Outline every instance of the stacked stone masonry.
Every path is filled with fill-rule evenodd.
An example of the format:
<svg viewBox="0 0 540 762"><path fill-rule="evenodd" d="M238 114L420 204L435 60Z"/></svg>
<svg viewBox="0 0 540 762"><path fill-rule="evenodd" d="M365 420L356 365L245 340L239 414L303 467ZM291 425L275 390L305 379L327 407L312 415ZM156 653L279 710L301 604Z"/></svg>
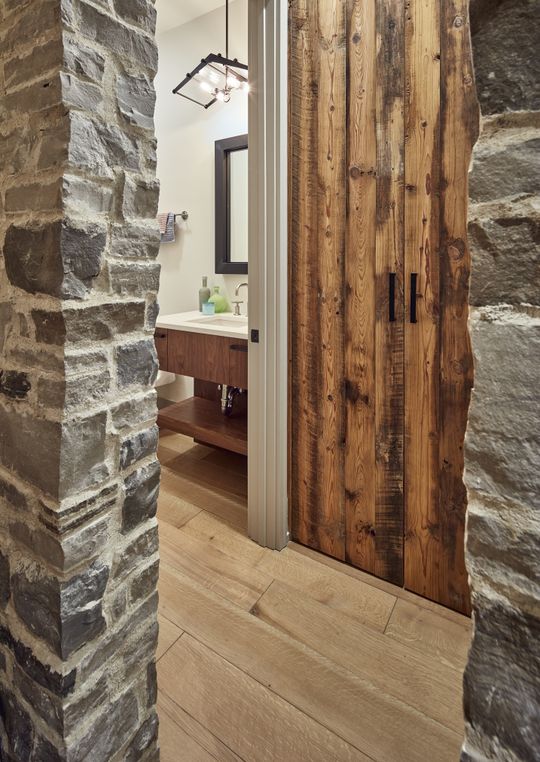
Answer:
<svg viewBox="0 0 540 762"><path fill-rule="evenodd" d="M0 760L8 762L109 762L157 759L156 672L158 540L155 514L159 486L155 393L152 388L157 369L153 338L159 270L155 260L158 253L156 155L153 121L157 54L154 38L155 8L151 0L0 0L0 487Z"/></svg>
<svg viewBox="0 0 540 762"><path fill-rule="evenodd" d="M465 678L466 739L462 762L489 760L529 762L540 758L540 399L538 380L540 364L540 58L540 2L536 0L471 0L471 17L478 94L483 114L483 130L475 151L471 175L470 239L473 257L470 324L475 360L475 383L466 444L466 480L469 492L467 551L473 596L474 636Z"/></svg>

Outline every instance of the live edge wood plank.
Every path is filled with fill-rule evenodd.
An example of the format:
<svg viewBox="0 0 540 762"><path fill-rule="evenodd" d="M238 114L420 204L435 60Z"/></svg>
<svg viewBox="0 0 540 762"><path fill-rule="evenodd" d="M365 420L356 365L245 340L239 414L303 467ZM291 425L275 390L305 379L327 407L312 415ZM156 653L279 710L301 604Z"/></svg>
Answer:
<svg viewBox="0 0 540 762"><path fill-rule="evenodd" d="M435 600L465 613L470 613L470 595L465 564L465 519L467 500L463 479L464 461L463 449L473 378L473 358L468 326L468 301L471 261L467 237L468 203L468 173L474 144L477 140L479 128L479 111L474 80L469 21L469 0L448 0L443 4L441 49L442 83L441 126L441 271L440 400L439 457L440 490L439 497L439 519L441 544Z"/></svg>

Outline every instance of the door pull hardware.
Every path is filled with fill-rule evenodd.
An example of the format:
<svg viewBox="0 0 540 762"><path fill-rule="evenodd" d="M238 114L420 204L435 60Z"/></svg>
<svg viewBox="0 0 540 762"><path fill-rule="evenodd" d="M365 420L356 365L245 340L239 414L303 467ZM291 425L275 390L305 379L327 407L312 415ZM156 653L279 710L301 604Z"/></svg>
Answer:
<svg viewBox="0 0 540 762"><path fill-rule="evenodd" d="M389 276L389 322L396 322L395 303L396 277L396 273L390 273Z"/></svg>
<svg viewBox="0 0 540 762"><path fill-rule="evenodd" d="M230 344L230 350L233 351L243 352L247 353L248 349L247 345Z"/></svg>
<svg viewBox="0 0 540 762"><path fill-rule="evenodd" d="M411 273L410 288L410 323L417 323L417 300L418 296L417 291L417 287L418 273Z"/></svg>

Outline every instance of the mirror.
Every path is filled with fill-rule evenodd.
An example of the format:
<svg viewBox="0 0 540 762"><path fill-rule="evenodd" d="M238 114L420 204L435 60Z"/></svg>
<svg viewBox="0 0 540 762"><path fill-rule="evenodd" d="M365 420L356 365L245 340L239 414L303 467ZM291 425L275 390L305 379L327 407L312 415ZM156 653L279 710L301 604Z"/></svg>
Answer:
<svg viewBox="0 0 540 762"><path fill-rule="evenodd" d="M216 255L215 272L223 274L248 274L248 135L240 136L216 141L215 148L216 194Z"/></svg>

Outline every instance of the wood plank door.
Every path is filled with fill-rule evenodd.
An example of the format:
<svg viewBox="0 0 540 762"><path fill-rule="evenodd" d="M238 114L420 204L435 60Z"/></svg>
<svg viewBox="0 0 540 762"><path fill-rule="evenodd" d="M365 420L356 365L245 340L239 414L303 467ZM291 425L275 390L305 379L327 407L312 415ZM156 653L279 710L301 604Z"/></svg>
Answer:
<svg viewBox="0 0 540 762"><path fill-rule="evenodd" d="M464 612L469 607L463 553L464 488L462 450L472 370L466 324L469 265L466 241L467 168L474 139L475 109L466 0L290 0L290 502L293 539Z"/></svg>

